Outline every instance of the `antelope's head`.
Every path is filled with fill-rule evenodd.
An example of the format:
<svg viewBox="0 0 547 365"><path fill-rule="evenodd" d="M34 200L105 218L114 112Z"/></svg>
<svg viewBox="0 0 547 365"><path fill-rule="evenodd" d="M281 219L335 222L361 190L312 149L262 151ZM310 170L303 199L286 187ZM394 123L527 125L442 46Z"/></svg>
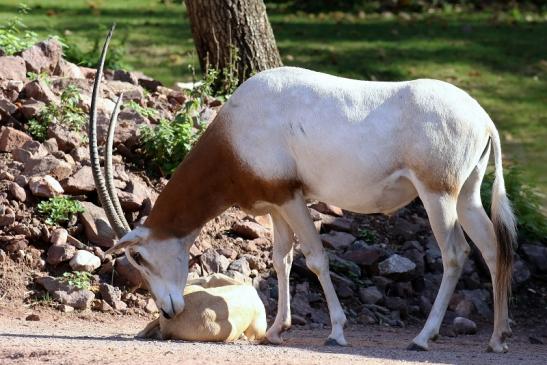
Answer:
<svg viewBox="0 0 547 365"><path fill-rule="evenodd" d="M182 238L160 236L147 227L138 227L132 230L126 220L114 188L112 169L112 148L117 117L123 95L119 95L110 119L108 134L104 155L105 172L103 177L100 165L97 143L96 117L96 103L103 70L106 53L114 29L114 25L108 35L104 44L97 69L91 101L89 128L88 132L92 170L99 199L109 221L116 234L120 239L116 245L106 252L110 253L125 249L125 254L130 263L137 269L148 286L156 302L157 306L166 318L170 318L181 312L184 308L183 292L187 279L189 259L189 250L197 235L197 231L189 234Z"/></svg>

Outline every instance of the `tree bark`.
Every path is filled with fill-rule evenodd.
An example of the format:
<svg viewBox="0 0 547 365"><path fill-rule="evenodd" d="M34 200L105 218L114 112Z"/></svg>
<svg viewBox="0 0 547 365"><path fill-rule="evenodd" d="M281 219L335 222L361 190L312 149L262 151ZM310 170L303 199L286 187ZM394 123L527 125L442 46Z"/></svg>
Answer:
<svg viewBox="0 0 547 365"><path fill-rule="evenodd" d="M271 68L282 66L282 62L266 12L266 8L262 0L185 0L193 37L199 58L201 69L205 72L210 66L222 71L235 65L237 69L237 76L240 82L256 72Z"/></svg>

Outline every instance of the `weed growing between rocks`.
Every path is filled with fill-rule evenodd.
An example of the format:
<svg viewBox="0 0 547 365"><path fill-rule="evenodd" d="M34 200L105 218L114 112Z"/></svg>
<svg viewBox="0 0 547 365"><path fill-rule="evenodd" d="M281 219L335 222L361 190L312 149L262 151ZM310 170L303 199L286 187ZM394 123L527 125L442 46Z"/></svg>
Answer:
<svg viewBox="0 0 547 365"><path fill-rule="evenodd" d="M91 282L92 274L88 272L82 271L76 271L72 272L65 272L63 275L63 281L70 285L82 290L88 290L91 286Z"/></svg>
<svg viewBox="0 0 547 365"><path fill-rule="evenodd" d="M84 209L80 202L67 197L52 197L45 201L40 202L37 207L38 211L46 217L45 222L51 225L56 225L63 222L70 221L76 214L84 212Z"/></svg>
<svg viewBox="0 0 547 365"><path fill-rule="evenodd" d="M9 20L6 25L0 28L0 48L8 55L12 55L28 48L37 42L38 38L37 33L26 30L26 26L23 21L23 16L28 13L29 7L24 4L19 4L18 15Z"/></svg>

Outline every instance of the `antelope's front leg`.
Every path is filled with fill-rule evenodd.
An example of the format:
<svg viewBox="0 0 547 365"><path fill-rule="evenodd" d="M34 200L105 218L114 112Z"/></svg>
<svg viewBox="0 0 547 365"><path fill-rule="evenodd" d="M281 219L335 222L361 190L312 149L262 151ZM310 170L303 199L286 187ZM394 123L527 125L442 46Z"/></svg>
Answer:
<svg viewBox="0 0 547 365"><path fill-rule="evenodd" d="M273 264L277 274L278 282L278 308L275 321L266 334L266 338L269 343L276 344L281 344L283 340L280 334L291 326L290 296L289 277L293 259L293 232L289 226L281 216L277 213L271 213L274 231L273 258Z"/></svg>
<svg viewBox="0 0 547 365"><path fill-rule="evenodd" d="M296 194L294 199L286 203L282 206L280 211L287 222L288 222L298 238L309 269L317 275L324 292L327 301L332 327L331 333L325 343L327 345L334 345L347 346L348 343L345 338L343 329L346 322L346 317L335 291L330 275L328 259L319 236L311 218L304 199L300 194Z"/></svg>

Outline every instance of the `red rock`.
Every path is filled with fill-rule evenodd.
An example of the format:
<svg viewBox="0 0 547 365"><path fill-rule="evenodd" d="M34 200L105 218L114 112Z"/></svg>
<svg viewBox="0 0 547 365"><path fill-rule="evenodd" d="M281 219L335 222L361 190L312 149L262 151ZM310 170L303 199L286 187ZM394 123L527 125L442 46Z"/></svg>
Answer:
<svg viewBox="0 0 547 365"><path fill-rule="evenodd" d="M20 109L23 114L27 120L28 120L34 117L45 107L45 103L41 101L40 101L30 98L31 99L24 100L21 105Z"/></svg>
<svg viewBox="0 0 547 365"><path fill-rule="evenodd" d="M343 212L341 208L325 203L321 202L316 202L318 203L311 204L310 207L316 210L321 213L329 215L336 216L340 217L343 216Z"/></svg>
<svg viewBox="0 0 547 365"><path fill-rule="evenodd" d="M26 64L26 71L31 72L40 73L44 72L51 73L55 70L62 56L62 47L58 41L52 38L45 41L40 42L33 46L25 50L21 54L21 56L24 60Z"/></svg>
<svg viewBox="0 0 547 365"><path fill-rule="evenodd" d="M352 243L356 240L356 237L348 233L344 232L332 231L332 232L325 234L320 235L322 241L325 246L334 249L345 249L350 247Z"/></svg>
<svg viewBox="0 0 547 365"><path fill-rule="evenodd" d="M27 141L31 141L32 139L30 136L23 132L13 128L9 127L3 127L0 132L0 152L12 152L15 148L22 147Z"/></svg>
<svg viewBox="0 0 547 365"><path fill-rule="evenodd" d="M63 245L67 243L68 236L68 232L66 229L62 228L58 228L52 231L50 238L50 243L53 245Z"/></svg>
<svg viewBox="0 0 547 365"><path fill-rule="evenodd" d="M29 179L29 187L33 195L35 196L48 198L56 196L61 195L64 191L58 181L48 174L44 176L34 176Z"/></svg>
<svg viewBox="0 0 547 365"><path fill-rule="evenodd" d="M55 75L60 76L66 78L86 78L80 67L72 63L67 61L62 58L60 58L57 66L54 72Z"/></svg>
<svg viewBox="0 0 547 365"><path fill-rule="evenodd" d="M254 239L264 237L268 235L268 230L259 224L254 222L248 221L244 221L242 222L235 222L231 228L234 233L243 238L248 239Z"/></svg>
<svg viewBox="0 0 547 365"><path fill-rule="evenodd" d="M0 58L0 79L9 80L26 80L26 68L24 59L18 56L4 56Z"/></svg>
<svg viewBox="0 0 547 365"><path fill-rule="evenodd" d="M28 176L50 175L54 177L59 180L62 180L70 176L72 172L72 166L68 162L58 159L52 155L48 155L40 158L33 158L29 159L25 165L24 174Z"/></svg>
<svg viewBox="0 0 547 365"><path fill-rule="evenodd" d="M66 244L61 244L57 245L53 245L49 247L47 255L47 263L51 265L56 265L62 262L64 262L72 259L76 252L76 248L74 246Z"/></svg>
<svg viewBox="0 0 547 365"><path fill-rule="evenodd" d="M18 184L12 181L9 185L9 189L10 193L16 200L21 202L25 202L27 197L25 189Z"/></svg>
<svg viewBox="0 0 547 365"><path fill-rule="evenodd" d="M94 178L93 180L92 170L90 166L83 166L74 174L67 179L63 181L61 185L65 191L65 193L74 195L83 194L94 191L95 189Z"/></svg>
<svg viewBox="0 0 547 365"><path fill-rule="evenodd" d="M84 226L86 236L91 243L108 248L113 247L116 236L109 223L103 208L97 206L90 202L81 202L86 212L80 214L80 218Z"/></svg>
<svg viewBox="0 0 547 365"><path fill-rule="evenodd" d="M23 91L27 98L32 98L43 102L47 104L53 103L58 105L60 102L60 98L56 95L53 92L47 83L42 80L36 80L26 84L23 89Z"/></svg>

